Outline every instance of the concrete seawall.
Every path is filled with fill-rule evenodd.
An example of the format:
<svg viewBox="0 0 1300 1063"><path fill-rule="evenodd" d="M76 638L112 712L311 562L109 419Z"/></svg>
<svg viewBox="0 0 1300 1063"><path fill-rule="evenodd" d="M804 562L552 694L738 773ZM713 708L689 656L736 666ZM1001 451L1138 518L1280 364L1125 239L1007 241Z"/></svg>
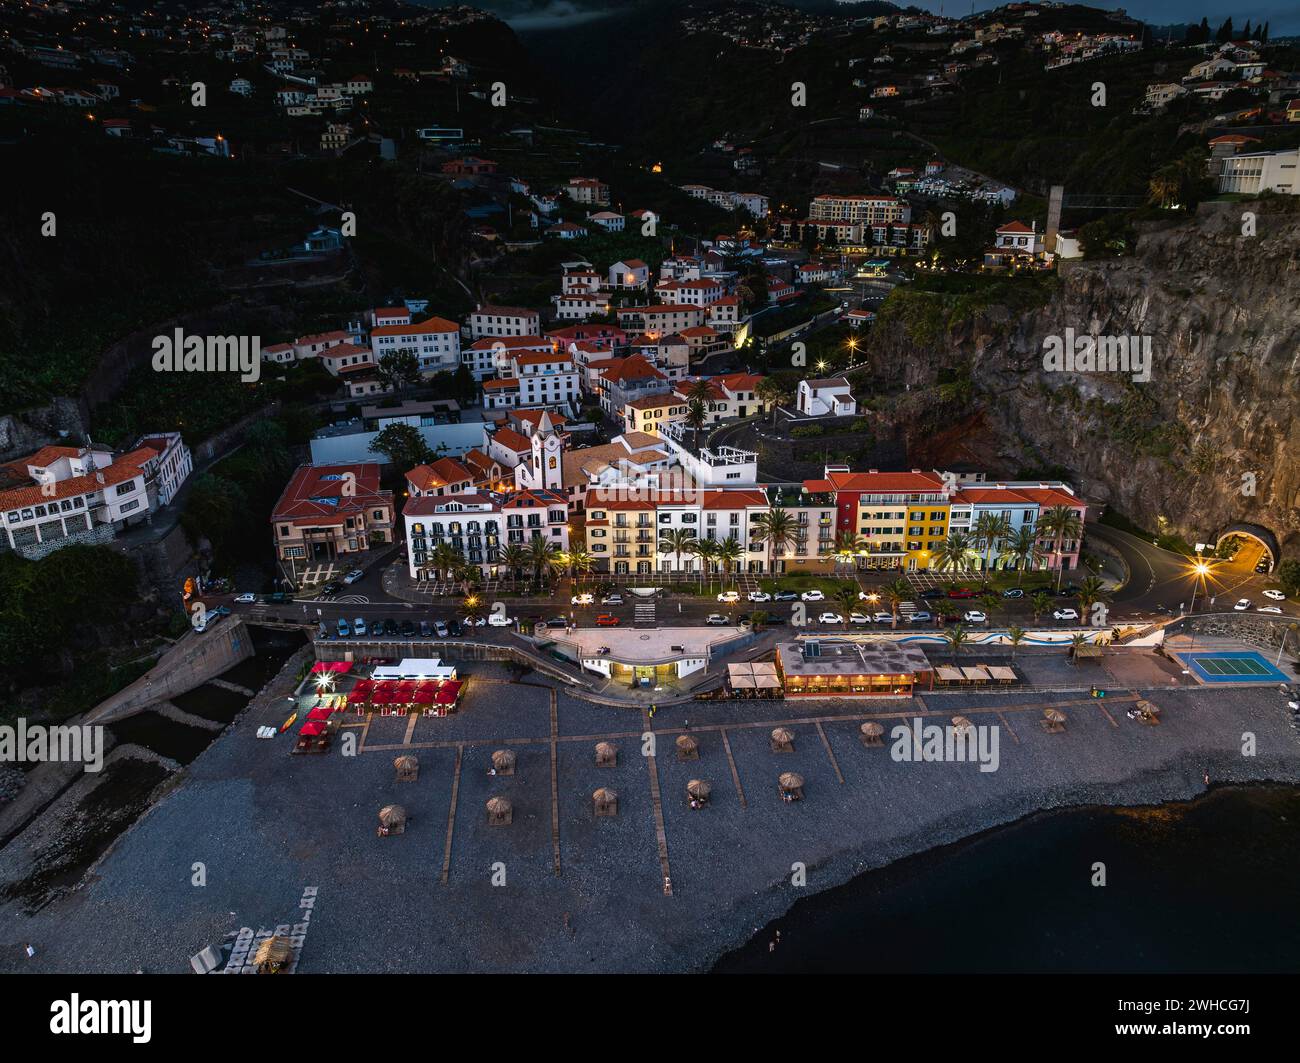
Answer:
<svg viewBox="0 0 1300 1063"><path fill-rule="evenodd" d="M164 653L155 666L145 675L92 709L83 720L84 724L107 724L127 717L187 692L252 656L254 651L251 635L241 619L233 617L221 621L210 631L188 633L173 647Z"/></svg>

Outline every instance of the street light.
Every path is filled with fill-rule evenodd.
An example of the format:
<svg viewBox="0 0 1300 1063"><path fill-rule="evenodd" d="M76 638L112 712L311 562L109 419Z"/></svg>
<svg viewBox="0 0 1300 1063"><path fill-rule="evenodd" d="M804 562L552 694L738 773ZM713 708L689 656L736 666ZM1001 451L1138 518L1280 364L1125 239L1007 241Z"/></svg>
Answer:
<svg viewBox="0 0 1300 1063"><path fill-rule="evenodd" d="M1193 578L1193 591L1188 613L1189 619L1194 612L1195 601L1198 583L1203 583L1206 577L1212 573L1212 567L1198 555L1197 561L1189 565L1187 571ZM1194 645L1195 632L1193 627L1189 624L1189 651Z"/></svg>

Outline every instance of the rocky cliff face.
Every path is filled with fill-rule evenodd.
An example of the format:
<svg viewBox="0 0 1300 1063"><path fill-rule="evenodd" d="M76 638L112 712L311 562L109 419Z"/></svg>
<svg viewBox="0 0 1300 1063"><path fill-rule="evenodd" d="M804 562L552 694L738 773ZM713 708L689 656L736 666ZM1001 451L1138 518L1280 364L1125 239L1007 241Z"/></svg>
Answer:
<svg viewBox="0 0 1300 1063"><path fill-rule="evenodd" d="M913 465L967 460L1006 476L1027 468L1063 466L1088 498L1110 505L1144 527L1155 529L1161 517L1191 542L1204 541L1237 521L1263 525L1285 544L1300 537L1300 415L1300 212L1294 202L1273 200L1254 203L1205 205L1193 220L1146 228L1132 257L1063 264L1058 287L1046 304L1018 314L996 305L965 314L944 296L943 332L935 342L917 342L924 330L887 319L872 338L871 359L890 386L908 385L911 415L903 419ZM1150 338L1150 380L1138 383L1131 372L1044 369L1044 351L1070 335ZM970 367L969 397L956 410L938 383ZM1254 211L1255 236L1243 235L1243 212Z"/></svg>

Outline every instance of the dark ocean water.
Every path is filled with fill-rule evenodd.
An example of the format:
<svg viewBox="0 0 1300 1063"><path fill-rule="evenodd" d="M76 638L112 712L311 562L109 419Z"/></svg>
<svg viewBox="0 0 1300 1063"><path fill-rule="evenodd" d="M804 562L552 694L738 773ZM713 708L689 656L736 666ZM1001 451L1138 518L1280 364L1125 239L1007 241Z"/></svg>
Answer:
<svg viewBox="0 0 1300 1063"><path fill-rule="evenodd" d="M789 912L715 965L715 973L1031 973L1300 972L1300 789L1287 787L1228 788L1191 803L1136 810L1090 808L1046 814L861 875L839 888L798 900ZM1105 864L1106 886L1092 886L1093 863Z"/></svg>

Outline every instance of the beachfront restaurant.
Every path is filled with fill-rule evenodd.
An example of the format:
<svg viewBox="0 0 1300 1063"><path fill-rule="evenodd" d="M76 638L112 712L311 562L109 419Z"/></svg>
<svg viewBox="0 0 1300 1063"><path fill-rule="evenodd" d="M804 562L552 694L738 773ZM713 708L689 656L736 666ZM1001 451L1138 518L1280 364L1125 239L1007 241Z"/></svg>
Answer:
<svg viewBox="0 0 1300 1063"><path fill-rule="evenodd" d="M886 641L853 641L821 638L781 642L776 648L776 663L785 697L910 697L914 691L933 689L933 668L923 650L915 646Z"/></svg>

